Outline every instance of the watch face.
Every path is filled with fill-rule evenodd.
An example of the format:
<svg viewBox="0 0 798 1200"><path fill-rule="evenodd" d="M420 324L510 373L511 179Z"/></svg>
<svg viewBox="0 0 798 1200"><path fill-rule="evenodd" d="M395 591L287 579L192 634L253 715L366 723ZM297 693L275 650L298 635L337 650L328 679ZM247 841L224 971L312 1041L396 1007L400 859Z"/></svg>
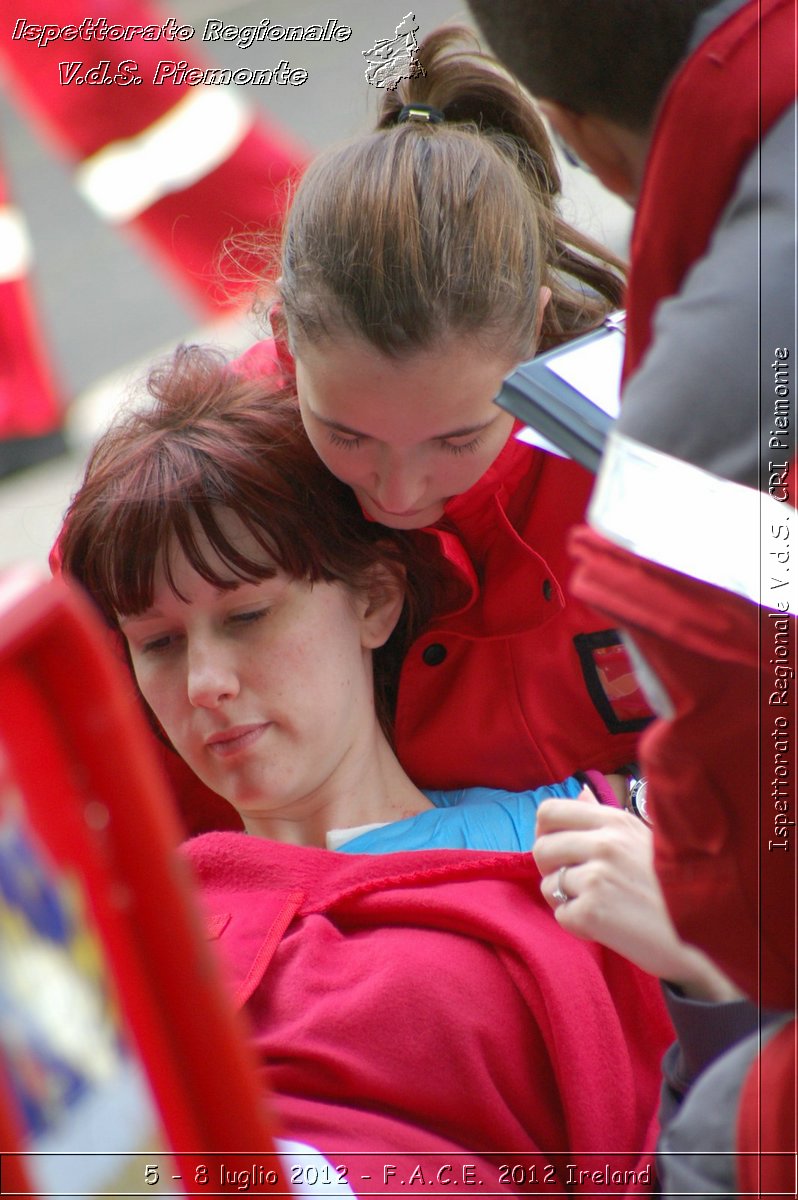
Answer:
<svg viewBox="0 0 798 1200"><path fill-rule="evenodd" d="M646 779L641 779L633 782L630 789L630 805L635 814L648 825L650 826L652 822L647 810L647 783Z"/></svg>

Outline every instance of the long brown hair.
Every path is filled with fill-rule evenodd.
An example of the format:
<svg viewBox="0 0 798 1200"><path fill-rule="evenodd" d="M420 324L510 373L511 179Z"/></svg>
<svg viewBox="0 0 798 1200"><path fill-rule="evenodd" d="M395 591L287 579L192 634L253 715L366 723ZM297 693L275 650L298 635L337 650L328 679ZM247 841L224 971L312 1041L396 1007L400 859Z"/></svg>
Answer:
<svg viewBox="0 0 798 1200"><path fill-rule="evenodd" d="M611 253L567 224L556 211L561 184L551 144L537 109L511 77L477 45L469 31L451 26L434 33L419 46L418 57L425 74L401 81L394 91L386 91L377 131L321 154L309 167L296 192L285 223L279 289L291 337L315 341L346 332L365 339L385 354L396 356L433 348L450 335L470 335L490 349L526 357L536 345L538 294L544 284L553 294L545 311L538 348L547 348L593 327L623 299L621 264ZM443 111L444 122L396 121L404 104L422 103Z"/></svg>
<svg viewBox="0 0 798 1200"><path fill-rule="evenodd" d="M328 472L308 441L293 394L273 391L267 381L247 379L235 373L218 353L201 347L183 347L150 374L147 386L153 402L118 418L97 443L87 465L84 480L71 503L59 544L63 572L85 588L111 627L118 627L118 617L141 613L152 605L155 573L160 563L172 588L169 548L175 542L201 577L221 589L274 576L276 568L299 580L339 582L355 593L374 592L375 579L404 590L405 604L400 622L386 646L375 652L375 693L381 722L388 729L402 659L414 636L428 618L447 586L441 567L430 561L413 537L366 520L351 489ZM234 511L264 552L250 558L226 534L218 515L225 509ZM195 533L199 526L216 556L210 561Z"/></svg>

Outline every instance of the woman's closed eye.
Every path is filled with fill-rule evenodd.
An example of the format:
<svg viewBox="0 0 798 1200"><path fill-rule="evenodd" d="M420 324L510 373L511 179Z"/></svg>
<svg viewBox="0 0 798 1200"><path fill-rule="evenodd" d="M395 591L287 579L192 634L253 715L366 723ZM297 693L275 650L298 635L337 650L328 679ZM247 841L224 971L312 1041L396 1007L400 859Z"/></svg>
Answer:
<svg viewBox="0 0 798 1200"><path fill-rule="evenodd" d="M345 436L334 430L329 430L328 434L331 445L352 450L360 447L362 440L359 436Z"/></svg>
<svg viewBox="0 0 798 1200"><path fill-rule="evenodd" d="M475 453L481 444L481 437L476 437L464 442L452 442L442 438L439 443L441 448L454 455L461 455L467 453ZM362 446L362 437L346 437L334 431L329 431L329 439L331 444L348 450L356 450Z"/></svg>
<svg viewBox="0 0 798 1200"><path fill-rule="evenodd" d="M140 649L142 653L153 655L161 654L172 648L175 643L177 636L176 634L162 634L148 639L141 643Z"/></svg>
<svg viewBox="0 0 798 1200"><path fill-rule="evenodd" d="M234 614L228 620L234 625L248 625L253 624L267 616L269 612L269 606Z"/></svg>
<svg viewBox="0 0 798 1200"><path fill-rule="evenodd" d="M140 653L156 656L164 654L173 649L184 638L180 632L165 632L148 638L140 643ZM259 608L231 614L225 618L225 624L233 629L250 627L266 617L270 610L268 605Z"/></svg>
<svg viewBox="0 0 798 1200"><path fill-rule="evenodd" d="M456 455L476 452L481 443L481 436L476 436L465 442L454 442L442 439L441 446L449 452Z"/></svg>

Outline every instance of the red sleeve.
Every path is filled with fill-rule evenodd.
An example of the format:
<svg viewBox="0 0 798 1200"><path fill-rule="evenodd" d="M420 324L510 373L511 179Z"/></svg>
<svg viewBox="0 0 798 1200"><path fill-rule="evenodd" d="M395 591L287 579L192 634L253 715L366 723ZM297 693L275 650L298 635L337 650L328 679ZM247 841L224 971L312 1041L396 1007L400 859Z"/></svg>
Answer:
<svg viewBox="0 0 798 1200"><path fill-rule="evenodd" d="M792 1195L795 1184L796 1127L796 1088L798 1081L796 1057L796 1036L798 1027L794 1019L784 1026L774 1038L767 1043L750 1069L742 1088L737 1131L738 1169L740 1194L767 1197Z"/></svg>
<svg viewBox="0 0 798 1200"><path fill-rule="evenodd" d="M572 590L630 634L661 693L661 716L648 726L640 741L640 764L648 778L654 828L655 866L672 918L682 937L707 952L748 996L766 1007L783 1008L794 1005L794 855L787 852L789 833L775 789L774 764L794 779L794 744L780 734L786 719L781 693L774 693L773 645L796 634L790 615L765 609L730 592L638 557L585 527L576 530L571 543L577 559ZM760 729L764 743L775 744L769 755L758 746Z"/></svg>

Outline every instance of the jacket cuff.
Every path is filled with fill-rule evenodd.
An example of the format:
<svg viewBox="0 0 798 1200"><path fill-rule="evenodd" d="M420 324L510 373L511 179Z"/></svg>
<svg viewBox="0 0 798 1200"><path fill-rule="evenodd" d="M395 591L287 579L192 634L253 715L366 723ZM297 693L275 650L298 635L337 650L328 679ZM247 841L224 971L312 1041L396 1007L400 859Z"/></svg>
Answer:
<svg viewBox="0 0 798 1200"><path fill-rule="evenodd" d="M593 791L600 804L620 808L619 801L603 773L593 769L576 773L576 777Z"/></svg>
<svg viewBox="0 0 798 1200"><path fill-rule="evenodd" d="M662 986L665 1002L679 1042L668 1051L664 1065L665 1073L671 1086L678 1092L685 1092L697 1076L713 1061L733 1045L757 1029L761 1019L763 1023L768 1019L756 1005L745 999L719 1003L686 997L673 985L663 982Z"/></svg>

